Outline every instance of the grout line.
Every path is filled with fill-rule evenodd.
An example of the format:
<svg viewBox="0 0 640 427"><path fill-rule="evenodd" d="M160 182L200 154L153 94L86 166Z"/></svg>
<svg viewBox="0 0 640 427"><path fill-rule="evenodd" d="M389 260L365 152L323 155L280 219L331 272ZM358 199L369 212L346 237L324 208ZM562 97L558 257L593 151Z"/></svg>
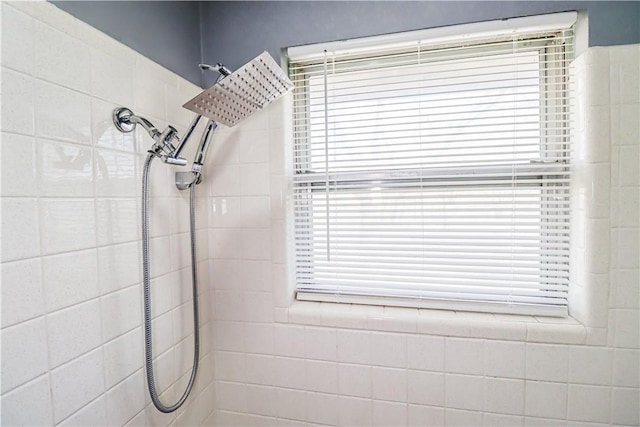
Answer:
<svg viewBox="0 0 640 427"><path fill-rule="evenodd" d="M100 394L95 398L73 412L61 420L55 423L55 425L59 425L70 419L80 412L84 410L87 407L93 404L101 398L104 397L105 399L105 411L106 409L106 392L104 392ZM106 411L105 414L106 416Z"/></svg>

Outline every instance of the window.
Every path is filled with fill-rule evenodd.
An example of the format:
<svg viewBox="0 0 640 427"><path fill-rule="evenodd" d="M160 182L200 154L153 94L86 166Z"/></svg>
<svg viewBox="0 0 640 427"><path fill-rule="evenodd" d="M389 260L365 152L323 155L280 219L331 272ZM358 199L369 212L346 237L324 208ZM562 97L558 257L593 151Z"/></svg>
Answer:
<svg viewBox="0 0 640 427"><path fill-rule="evenodd" d="M293 219L297 299L566 316L569 275L569 89L568 66L572 58L572 31L575 14L555 14L551 27L538 25L534 28L424 39L424 32L402 34L388 43L339 43L289 50L289 73L296 86L294 94Z"/></svg>

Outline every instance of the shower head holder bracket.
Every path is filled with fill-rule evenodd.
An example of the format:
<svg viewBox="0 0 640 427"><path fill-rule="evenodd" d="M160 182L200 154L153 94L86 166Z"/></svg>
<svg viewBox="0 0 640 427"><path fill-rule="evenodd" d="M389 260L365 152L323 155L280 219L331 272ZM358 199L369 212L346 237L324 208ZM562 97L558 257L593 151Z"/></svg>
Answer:
<svg viewBox="0 0 640 427"><path fill-rule="evenodd" d="M191 171L177 171L175 174L175 181L176 187L180 190L184 190L188 189L193 185L198 185L201 181L201 174L197 172Z"/></svg>

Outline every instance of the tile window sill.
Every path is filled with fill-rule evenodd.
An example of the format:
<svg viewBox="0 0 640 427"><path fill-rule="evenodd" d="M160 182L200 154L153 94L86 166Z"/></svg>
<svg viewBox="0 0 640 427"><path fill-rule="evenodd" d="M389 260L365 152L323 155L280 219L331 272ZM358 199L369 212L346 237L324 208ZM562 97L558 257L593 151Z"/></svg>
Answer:
<svg viewBox="0 0 640 427"><path fill-rule="evenodd" d="M295 301L287 308L276 308L275 317L276 322L294 324L393 332L520 341L542 343L606 345L606 329L586 327L573 318L556 318L537 316L479 313L442 310L405 308L319 302Z"/></svg>

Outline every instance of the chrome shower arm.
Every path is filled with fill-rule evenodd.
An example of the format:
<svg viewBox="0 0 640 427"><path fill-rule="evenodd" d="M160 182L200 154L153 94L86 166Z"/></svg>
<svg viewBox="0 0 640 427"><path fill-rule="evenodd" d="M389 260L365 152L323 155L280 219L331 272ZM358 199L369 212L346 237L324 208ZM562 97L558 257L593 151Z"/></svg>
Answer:
<svg viewBox="0 0 640 427"><path fill-rule="evenodd" d="M143 117L132 114L132 115L128 117L128 121L133 124L138 124L142 126L154 140L158 138L161 134L155 127L152 123Z"/></svg>
<svg viewBox="0 0 640 427"><path fill-rule="evenodd" d="M181 153L190 139L202 116L197 114L192 121L184 136L176 148L174 153L174 157L180 157Z"/></svg>
<svg viewBox="0 0 640 427"><path fill-rule="evenodd" d="M135 115L129 108L118 108L113 110L112 116L113 122L118 130L124 133L132 132L139 123L155 141L161 134L151 122L143 117Z"/></svg>
<svg viewBox="0 0 640 427"><path fill-rule="evenodd" d="M187 172L177 171L175 175L176 181L176 185L179 190L185 190L190 188L194 185L200 184L202 177L202 169L205 161L207 150L210 144L214 132L218 125L217 123L210 119L207 124L194 158L191 171Z"/></svg>
<svg viewBox="0 0 640 427"><path fill-rule="evenodd" d="M196 153L192 167L192 171L196 173L201 173L202 167L205 161L206 154L212 138L214 132L218 125L213 120L209 120L206 128L203 134L199 145L197 149Z"/></svg>
<svg viewBox="0 0 640 427"><path fill-rule="evenodd" d="M199 64L199 68L204 71L216 71L220 73L221 77L225 77L233 73L232 72L231 70L230 70L225 66L221 63L218 63L218 64L214 66L207 64Z"/></svg>

